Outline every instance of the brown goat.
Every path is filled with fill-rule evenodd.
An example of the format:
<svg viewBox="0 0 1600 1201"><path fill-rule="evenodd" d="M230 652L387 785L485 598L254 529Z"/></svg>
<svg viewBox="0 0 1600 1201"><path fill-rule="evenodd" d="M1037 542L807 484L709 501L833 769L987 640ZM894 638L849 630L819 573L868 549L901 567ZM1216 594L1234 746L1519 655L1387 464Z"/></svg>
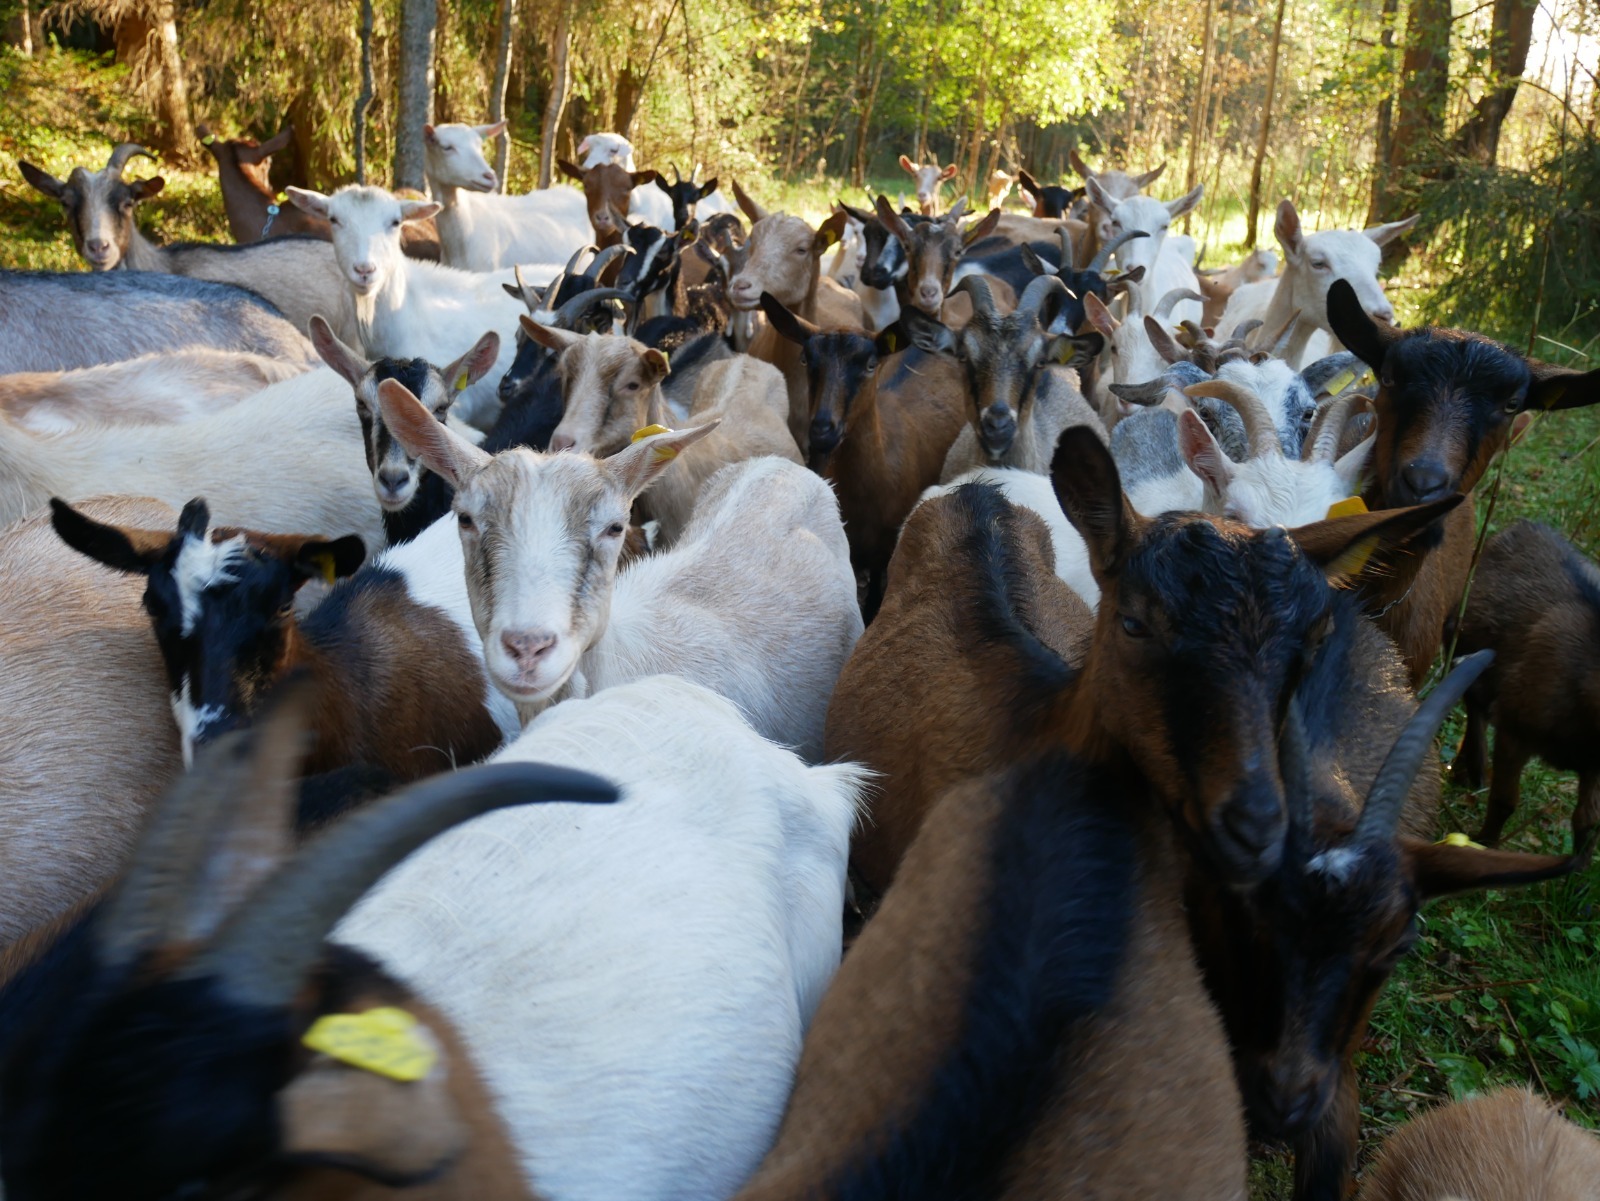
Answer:
<svg viewBox="0 0 1600 1201"><path fill-rule="evenodd" d="M1600 569L1552 528L1520 521L1489 539L1480 558L1459 632L1458 646L1463 653L1489 648L1496 652L1496 661L1467 696L1467 727L1455 770L1471 788L1482 787L1486 757L1486 726L1494 724L1496 739L1487 816L1478 840L1495 846L1518 805L1520 778L1527 761L1536 754L1557 769L1578 771L1578 802L1572 818L1575 853L1591 856L1600 814Z"/></svg>
<svg viewBox="0 0 1600 1201"><path fill-rule="evenodd" d="M621 243L631 204L631 193L634 188L653 183L660 177L655 170L630 172L613 163L605 162L585 170L563 159L557 159L560 170L580 185L584 192L589 218L595 233L597 248L602 249ZM603 274L602 283L609 283L613 277Z"/></svg>
<svg viewBox="0 0 1600 1201"><path fill-rule="evenodd" d="M901 242L908 264L908 271L904 286L906 303L935 318L940 318L953 284L954 273L966 249L991 234L999 223L1002 211L995 209L963 230L961 222L966 207L964 199L958 201L945 217L911 226L892 208L886 196L880 194L876 203L877 215L887 229ZM961 303L970 318L970 301ZM1014 307L1013 293L1006 308ZM953 315L944 322L950 324L957 318ZM995 281L1009 293L1010 287ZM965 317L958 324L965 325Z"/></svg>
<svg viewBox="0 0 1600 1201"><path fill-rule="evenodd" d="M1507 1088L1436 1109L1406 1123L1387 1140L1357 1197L1357 1201L1594 1201L1600 1194L1600 1138L1564 1119L1548 1102L1520 1089Z"/></svg>

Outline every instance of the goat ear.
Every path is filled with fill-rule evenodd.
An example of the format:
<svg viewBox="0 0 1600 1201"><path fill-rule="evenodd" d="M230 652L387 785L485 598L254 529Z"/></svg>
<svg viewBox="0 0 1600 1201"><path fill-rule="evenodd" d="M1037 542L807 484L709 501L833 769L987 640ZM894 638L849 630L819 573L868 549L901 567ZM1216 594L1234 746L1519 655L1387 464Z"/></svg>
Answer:
<svg viewBox="0 0 1600 1201"><path fill-rule="evenodd" d="M432 144L437 144L436 127L430 123L425 123L423 127L423 134L425 142Z"/></svg>
<svg viewBox="0 0 1600 1201"><path fill-rule="evenodd" d="M1078 335L1070 334L1058 335L1052 338L1048 352L1048 360L1061 366L1079 369L1086 367L1098 357L1104 346L1104 336L1098 332Z"/></svg>
<svg viewBox="0 0 1600 1201"><path fill-rule="evenodd" d="M519 317L520 326L526 335L548 349L559 353L581 341L584 335L542 324L525 313Z"/></svg>
<svg viewBox="0 0 1600 1201"><path fill-rule="evenodd" d="M1119 324L1101 299L1092 292L1085 292L1084 297L1085 315L1093 327L1106 338L1113 338Z"/></svg>
<svg viewBox="0 0 1600 1201"><path fill-rule="evenodd" d="M398 1081L319 1054L279 1093L275 1102L285 1158L309 1164L337 1164L340 1169L381 1183L387 1190L430 1179L466 1152L471 1131L449 1090L447 1056L441 1054L421 1080ZM437 1047L439 1038L423 1026L412 1034Z"/></svg>
<svg viewBox="0 0 1600 1201"><path fill-rule="evenodd" d="M1141 192L1157 180L1163 173L1167 165L1165 159L1161 164L1149 171L1131 177L1131 181Z"/></svg>
<svg viewBox="0 0 1600 1201"><path fill-rule="evenodd" d="M738 206L754 225L768 215L767 211L754 201L735 180L732 184L735 200Z"/></svg>
<svg viewBox="0 0 1600 1201"><path fill-rule="evenodd" d="M1097 207L1108 212L1114 209L1117 203L1116 199L1109 194L1097 178L1091 176L1086 179L1086 190L1090 200Z"/></svg>
<svg viewBox="0 0 1600 1201"><path fill-rule="evenodd" d="M902 308L898 322L905 331L912 344L927 353L952 354L955 349L955 337L952 331L939 320L913 307Z"/></svg>
<svg viewBox="0 0 1600 1201"><path fill-rule="evenodd" d="M1076 149L1071 149L1069 153L1069 166L1086 181L1095 175L1082 158Z"/></svg>
<svg viewBox="0 0 1600 1201"><path fill-rule="evenodd" d="M1381 324L1364 310L1351 283L1342 278L1334 281L1327 292L1327 312L1330 326L1335 336L1377 374L1381 374L1383 362L1389 347L1400 334L1385 322Z"/></svg>
<svg viewBox="0 0 1600 1201"><path fill-rule="evenodd" d="M901 242L903 247L909 249L912 237L910 227L902 215L895 210L885 194L880 194L875 202L877 216L889 232Z"/></svg>
<svg viewBox="0 0 1600 1201"><path fill-rule="evenodd" d="M790 341L802 345L820 332L819 327L794 313L771 293L763 292L758 303L776 333Z"/></svg>
<svg viewBox="0 0 1600 1201"><path fill-rule="evenodd" d="M716 191L718 186L718 179L714 177L703 184L699 186L698 199L704 199Z"/></svg>
<svg viewBox="0 0 1600 1201"><path fill-rule="evenodd" d="M309 324L310 339L314 348L327 366L334 370L352 386L358 385L372 365L363 356L342 342L336 335L327 321L320 315L312 315Z"/></svg>
<svg viewBox="0 0 1600 1201"><path fill-rule="evenodd" d="M657 479L675 460L682 451L709 434L721 424L720 418L700 426L655 434L639 440L603 461L605 467L628 496L635 497Z"/></svg>
<svg viewBox="0 0 1600 1201"><path fill-rule="evenodd" d="M484 333L476 343L464 354L443 368L441 374L452 399L482 378L493 368L499 356L500 340L498 332L491 330Z"/></svg>
<svg viewBox="0 0 1600 1201"><path fill-rule="evenodd" d="M489 124L473 127L475 132L486 141L497 137L507 129L508 121L503 120Z"/></svg>
<svg viewBox="0 0 1600 1201"><path fill-rule="evenodd" d="M666 355L657 348L648 348L639 356L649 383L654 384L667 377L670 373L670 367Z"/></svg>
<svg viewBox="0 0 1600 1201"><path fill-rule="evenodd" d="M1086 543L1093 575L1104 591L1108 591L1136 537L1139 519L1128 504L1123 493L1115 460L1097 435L1086 426L1073 426L1062 432L1052 460L1051 477L1055 494L1064 512Z"/></svg>
<svg viewBox="0 0 1600 1201"><path fill-rule="evenodd" d="M907 173L915 175L918 169L918 165L911 160L907 155L901 154L898 159L899 164Z"/></svg>
<svg viewBox="0 0 1600 1201"><path fill-rule="evenodd" d="M967 229L963 235L963 249L970 247L979 241L992 235L999 223L1002 213L999 208L993 208L986 215Z"/></svg>
<svg viewBox="0 0 1600 1201"><path fill-rule="evenodd" d="M378 391L384 422L394 438L410 456L418 459L453 487L460 489L464 482L490 462L491 456L444 425L399 381L391 379L380 382Z"/></svg>
<svg viewBox="0 0 1600 1201"><path fill-rule="evenodd" d="M661 178L658 172L653 170L636 171L629 174L632 187L636 188L654 182L660 182Z"/></svg>
<svg viewBox="0 0 1600 1201"><path fill-rule="evenodd" d="M581 168L562 158L557 158L557 164L562 174L581 183L584 179L584 172Z"/></svg>
<svg viewBox="0 0 1600 1201"><path fill-rule="evenodd" d="M1401 853L1410 870L1420 898L1424 900L1440 896L1486 888L1532 883L1571 873L1579 861L1571 856L1524 853L1424 841L1402 837Z"/></svg>
<svg viewBox="0 0 1600 1201"><path fill-rule="evenodd" d="M134 181L127 184L136 201L146 200L160 193L164 187L164 177L154 176L147 179Z"/></svg>
<svg viewBox="0 0 1600 1201"><path fill-rule="evenodd" d="M1465 498L1459 493L1428 504L1399 509L1382 510L1328 519L1299 527L1289 532L1309 558L1317 563L1333 583L1343 583L1360 574L1374 555L1384 550L1398 547L1443 518Z"/></svg>
<svg viewBox="0 0 1600 1201"><path fill-rule="evenodd" d="M1600 368L1583 373L1542 363L1529 363L1533 378L1524 407L1527 411L1566 409L1589 406L1600 402Z"/></svg>
<svg viewBox="0 0 1600 1201"><path fill-rule="evenodd" d="M670 197L673 193L672 187L658 171L655 175L654 182L656 186Z"/></svg>
<svg viewBox="0 0 1600 1201"><path fill-rule="evenodd" d="M337 539L301 538L291 554L284 556L289 559L299 584L319 578L328 583L353 574L360 569L366 558L366 546L358 535L347 535Z"/></svg>
<svg viewBox="0 0 1600 1201"><path fill-rule="evenodd" d="M1196 411L1186 408L1179 416L1179 440L1181 453L1189 467L1218 498L1226 496L1234 471L1232 463L1221 450L1210 431Z"/></svg>
<svg viewBox="0 0 1600 1201"><path fill-rule="evenodd" d="M1420 219L1421 214L1417 213L1405 219L1368 228L1364 231L1365 235L1377 244L1383 246L1413 228Z"/></svg>
<svg viewBox="0 0 1600 1201"><path fill-rule="evenodd" d="M819 255L841 240L849 215L840 210L833 213L821 223L816 232L813 244L813 253Z"/></svg>
<svg viewBox="0 0 1600 1201"><path fill-rule="evenodd" d="M948 181L954 178L957 172L957 166L952 162L941 170L938 177L940 181Z"/></svg>
<svg viewBox="0 0 1600 1201"><path fill-rule="evenodd" d="M442 211L442 205L432 201L403 199L399 201L402 221L408 223L423 221L433 217Z"/></svg>
<svg viewBox="0 0 1600 1201"><path fill-rule="evenodd" d="M1297 211L1291 200L1286 198L1279 203L1274 228L1277 239L1288 258L1297 258L1304 246L1304 240L1301 222Z"/></svg>
<svg viewBox="0 0 1600 1201"><path fill-rule="evenodd" d="M63 542L80 553L114 570L132 574L146 574L163 556L174 536L171 532L118 527L92 519L58 498L50 498L52 525Z"/></svg>
<svg viewBox="0 0 1600 1201"><path fill-rule="evenodd" d="M1028 244L1023 243L1019 248L1022 261L1027 268L1037 276L1056 274L1056 268L1043 259Z"/></svg>
<svg viewBox="0 0 1600 1201"><path fill-rule="evenodd" d="M1198 184L1190 192L1175 200L1167 202L1166 206L1171 217L1175 219L1191 211L1198 205L1204 194L1204 184Z"/></svg>
<svg viewBox="0 0 1600 1201"><path fill-rule="evenodd" d="M66 187L65 183L26 160L18 160L18 167L24 179L35 189L59 201Z"/></svg>
<svg viewBox="0 0 1600 1201"><path fill-rule="evenodd" d="M265 142L260 144L255 150L256 162L280 152L285 149L291 144L294 133L294 128L291 124L286 126Z"/></svg>
<svg viewBox="0 0 1600 1201"><path fill-rule="evenodd" d="M288 200L298 208L311 215L326 219L329 213L328 206L329 196L316 191L291 186L285 189Z"/></svg>

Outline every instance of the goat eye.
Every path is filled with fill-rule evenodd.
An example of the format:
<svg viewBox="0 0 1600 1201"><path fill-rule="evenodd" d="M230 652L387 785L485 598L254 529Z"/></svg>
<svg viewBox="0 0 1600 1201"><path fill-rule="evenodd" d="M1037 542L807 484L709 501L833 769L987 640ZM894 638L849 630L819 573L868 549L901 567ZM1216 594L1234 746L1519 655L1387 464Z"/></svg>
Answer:
<svg viewBox="0 0 1600 1201"><path fill-rule="evenodd" d="M1392 373L1385 372L1381 375L1380 380L1381 386L1386 389L1391 389L1395 387L1395 379Z"/></svg>
<svg viewBox="0 0 1600 1201"><path fill-rule="evenodd" d="M1504 409L1505 414L1512 415L1519 413L1523 407L1523 401L1519 398L1514 398L1505 404Z"/></svg>
<svg viewBox="0 0 1600 1201"><path fill-rule="evenodd" d="M340 223L339 219L335 216L329 215L328 220L331 227L338 227Z"/></svg>
<svg viewBox="0 0 1600 1201"><path fill-rule="evenodd" d="M391 229L400 227L402 223L400 219L398 218L391 221L390 226Z"/></svg>
<svg viewBox="0 0 1600 1201"><path fill-rule="evenodd" d="M1328 269L1329 265L1327 261L1323 260L1313 259L1310 264L1313 269L1319 271L1324 271Z"/></svg>
<svg viewBox="0 0 1600 1201"><path fill-rule="evenodd" d="M468 514L463 511L457 514L459 528L463 531L473 531L476 527L473 518Z"/></svg>
<svg viewBox="0 0 1600 1201"><path fill-rule="evenodd" d="M1122 628L1126 634L1135 639L1149 638L1151 631L1145 623L1134 617L1125 614L1121 619Z"/></svg>
<svg viewBox="0 0 1600 1201"><path fill-rule="evenodd" d="M623 535L625 528L622 522L614 522L605 529L604 534L608 537L620 537Z"/></svg>
<svg viewBox="0 0 1600 1201"><path fill-rule="evenodd" d="M638 381L630 381L623 385L623 391L631 393L639 391L640 385Z"/></svg>

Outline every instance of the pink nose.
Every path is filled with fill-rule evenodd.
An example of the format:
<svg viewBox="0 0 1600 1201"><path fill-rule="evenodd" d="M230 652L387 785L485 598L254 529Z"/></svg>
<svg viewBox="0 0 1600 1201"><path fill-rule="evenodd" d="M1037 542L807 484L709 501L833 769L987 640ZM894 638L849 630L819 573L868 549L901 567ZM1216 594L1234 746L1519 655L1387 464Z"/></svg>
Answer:
<svg viewBox="0 0 1600 1201"><path fill-rule="evenodd" d="M520 632L507 631L502 633L501 644L505 651L518 666L525 669L534 665L556 645L557 639L555 634L544 631Z"/></svg>
<svg viewBox="0 0 1600 1201"><path fill-rule="evenodd" d="M921 286L918 292L918 297L923 307L929 310L937 309L943 298L941 290L937 287Z"/></svg>
<svg viewBox="0 0 1600 1201"><path fill-rule="evenodd" d="M357 263L351 268L354 274L364 279L369 278L375 275L377 269L375 264L371 263Z"/></svg>
<svg viewBox="0 0 1600 1201"><path fill-rule="evenodd" d="M109 252L110 248L110 244L106 241L97 239L88 241L85 248L89 255L96 258L101 258L106 256Z"/></svg>
<svg viewBox="0 0 1600 1201"><path fill-rule="evenodd" d="M575 439L567 433L557 433L552 436L549 446L550 452L557 453L570 450L575 447Z"/></svg>

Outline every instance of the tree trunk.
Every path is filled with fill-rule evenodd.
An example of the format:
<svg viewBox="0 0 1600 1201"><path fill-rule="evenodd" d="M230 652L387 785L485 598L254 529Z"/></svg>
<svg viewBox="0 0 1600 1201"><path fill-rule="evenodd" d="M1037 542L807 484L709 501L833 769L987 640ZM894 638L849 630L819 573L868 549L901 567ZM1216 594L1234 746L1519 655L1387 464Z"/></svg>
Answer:
<svg viewBox="0 0 1600 1201"><path fill-rule="evenodd" d="M558 17L558 24L552 49L551 82L542 125L538 187L549 188L553 178L558 136L571 84L570 50L571 46L571 29L574 0L563 0Z"/></svg>
<svg viewBox="0 0 1600 1201"><path fill-rule="evenodd" d="M34 49L33 22L31 0L21 0L18 11L9 24L7 33L8 39L24 56L32 57Z"/></svg>
<svg viewBox="0 0 1600 1201"><path fill-rule="evenodd" d="M1389 147L1388 166L1382 193L1373 197L1376 221L1395 220L1414 208L1421 176L1433 167L1442 148L1444 115L1448 97L1448 73L1452 11L1450 0L1412 0L1407 26L1401 85Z"/></svg>
<svg viewBox="0 0 1600 1201"><path fill-rule="evenodd" d="M643 94L643 77L629 65L625 65L617 74L613 122L611 128L626 137Z"/></svg>
<svg viewBox="0 0 1600 1201"><path fill-rule="evenodd" d="M437 14L435 0L401 0L397 88L398 92L392 187L420 189L424 186L423 126L431 121L433 95L435 30Z"/></svg>
<svg viewBox="0 0 1600 1201"><path fill-rule="evenodd" d="M156 0L150 6L121 20L114 31L117 60L128 65L135 75L148 85L154 119L146 140L150 146L182 162L192 161L195 137L189 115L186 77L178 45L175 7L172 0Z"/></svg>
<svg viewBox="0 0 1600 1201"><path fill-rule="evenodd" d="M1251 175L1245 243L1246 248L1254 250L1257 240L1257 229L1261 206L1262 173L1269 143L1280 57L1281 40L1285 14L1286 0L1278 0L1268 62L1267 87L1256 143Z"/></svg>
<svg viewBox="0 0 1600 1201"><path fill-rule="evenodd" d="M511 65L511 49L514 35L516 0L499 0L499 31L493 80L491 85L489 123L495 123L505 119L505 105ZM509 129L496 139L494 164L498 182L498 191L506 192L508 185L510 134Z"/></svg>
<svg viewBox="0 0 1600 1201"><path fill-rule="evenodd" d="M373 0L361 0L361 19L359 34L361 57L361 89L356 100L353 112L355 165L355 179L358 184L366 184L366 152L367 118L375 90L372 55L372 44L374 24Z"/></svg>
<svg viewBox="0 0 1600 1201"><path fill-rule="evenodd" d="M786 178L793 178L796 168L799 143L799 132L802 115L806 102L806 90L809 79L814 41L814 37L808 37L800 78L794 99L788 148L785 158L784 174Z"/></svg>
<svg viewBox="0 0 1600 1201"><path fill-rule="evenodd" d="M1538 0L1495 0L1492 18L1490 53L1491 89L1477 101L1473 111L1455 134L1452 147L1456 154L1489 165L1495 164L1502 126L1513 104L1527 61Z"/></svg>
<svg viewBox="0 0 1600 1201"><path fill-rule="evenodd" d="M1366 224L1371 225L1379 223L1380 200L1387 192L1390 185L1389 163L1392 151L1393 95L1393 51L1395 44L1395 26L1398 16L1398 0L1383 0L1380 43L1385 52L1386 68L1391 78L1391 85L1378 105L1376 121L1373 180Z"/></svg>
<svg viewBox="0 0 1600 1201"><path fill-rule="evenodd" d="M1186 172L1185 192L1193 191L1198 179L1200 147L1204 139L1204 129L1209 111L1213 72L1212 67L1217 0L1206 0L1204 16L1201 69L1190 119L1188 162ZM1193 209L1184 218L1184 232L1188 233L1193 213Z"/></svg>

